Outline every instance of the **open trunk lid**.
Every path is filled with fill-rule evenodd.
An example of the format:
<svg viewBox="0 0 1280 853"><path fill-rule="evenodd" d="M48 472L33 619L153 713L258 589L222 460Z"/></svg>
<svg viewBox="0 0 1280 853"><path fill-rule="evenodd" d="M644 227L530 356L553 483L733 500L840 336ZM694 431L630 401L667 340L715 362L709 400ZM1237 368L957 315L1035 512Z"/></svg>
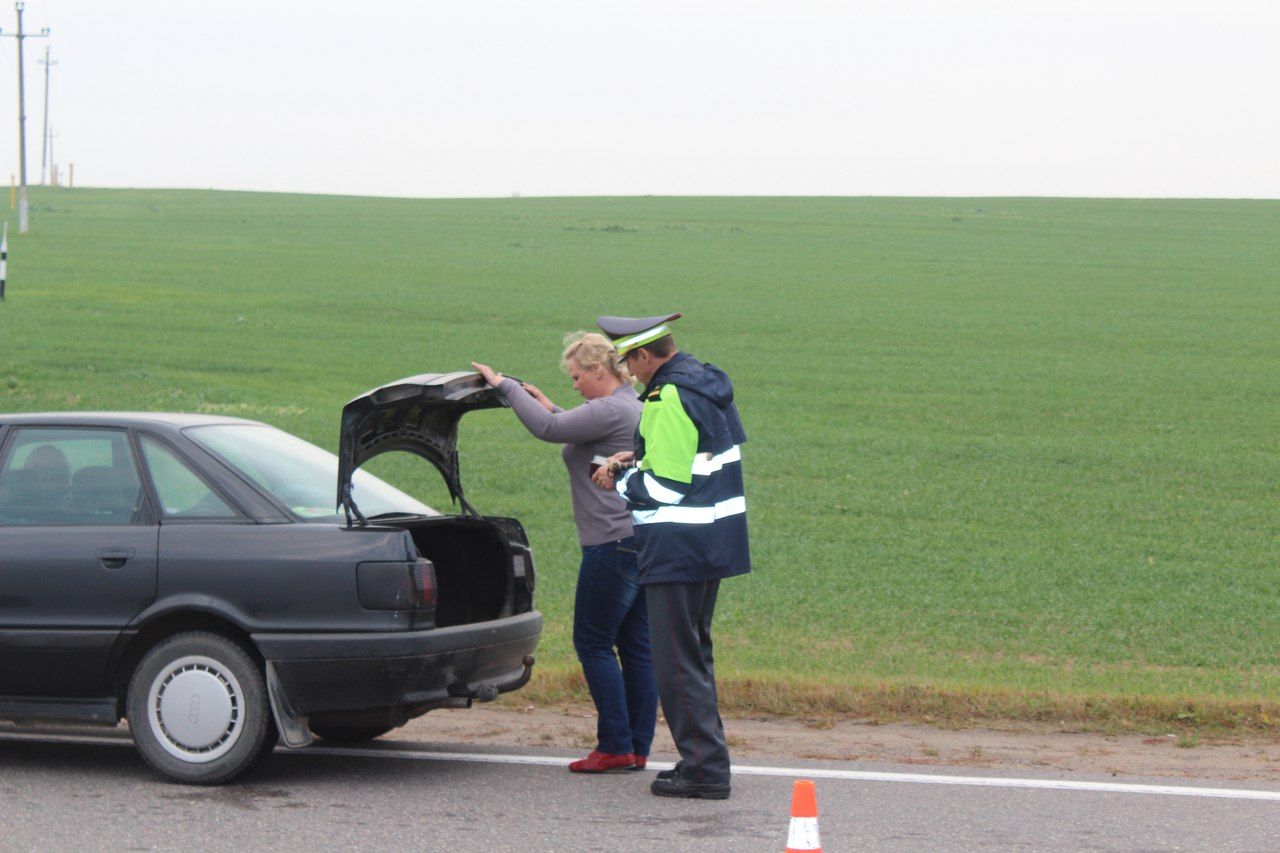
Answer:
<svg viewBox="0 0 1280 853"><path fill-rule="evenodd" d="M462 415L473 410L509 406L502 395L474 371L422 375L405 378L369 391L351 400L342 410L337 501L350 522L353 516L363 524L364 520L352 497L352 475L369 460L388 451L408 451L429 460L444 476L452 498L473 516L480 516L465 500L460 480L457 447L457 426Z"/></svg>

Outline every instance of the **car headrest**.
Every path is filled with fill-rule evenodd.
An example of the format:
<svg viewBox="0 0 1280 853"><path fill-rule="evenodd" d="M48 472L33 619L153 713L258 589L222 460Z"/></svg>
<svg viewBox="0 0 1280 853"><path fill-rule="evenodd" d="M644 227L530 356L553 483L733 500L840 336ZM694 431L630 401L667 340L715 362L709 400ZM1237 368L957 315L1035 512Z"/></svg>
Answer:
<svg viewBox="0 0 1280 853"><path fill-rule="evenodd" d="M3 479L0 483L0 505L9 506L15 506L29 504L38 494L40 490L38 472L30 469L12 469L4 473Z"/></svg>

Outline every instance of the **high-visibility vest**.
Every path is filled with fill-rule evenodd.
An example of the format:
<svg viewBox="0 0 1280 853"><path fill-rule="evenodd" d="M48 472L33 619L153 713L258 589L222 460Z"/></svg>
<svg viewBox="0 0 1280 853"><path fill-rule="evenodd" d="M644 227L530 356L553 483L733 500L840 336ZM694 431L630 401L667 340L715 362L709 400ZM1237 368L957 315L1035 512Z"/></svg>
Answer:
<svg viewBox="0 0 1280 853"><path fill-rule="evenodd" d="M741 448L746 439L732 396L732 386L724 372L681 352L661 366L642 395L643 408L637 434L637 467L628 470L617 484L618 491L628 500L637 539L641 583L712 580L747 573L750 569Z"/></svg>

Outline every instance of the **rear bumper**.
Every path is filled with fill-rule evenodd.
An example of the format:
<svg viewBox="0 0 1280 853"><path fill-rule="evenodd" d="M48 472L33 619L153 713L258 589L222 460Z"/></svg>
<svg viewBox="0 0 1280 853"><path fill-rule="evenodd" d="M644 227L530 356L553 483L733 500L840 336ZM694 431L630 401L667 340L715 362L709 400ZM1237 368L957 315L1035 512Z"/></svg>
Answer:
<svg viewBox="0 0 1280 853"><path fill-rule="evenodd" d="M376 633L312 634L255 634L252 638L273 670L293 712L301 716L320 712L427 706L480 692L499 693L519 688L527 679L525 658L534 651L540 636L542 622L540 612L533 612L481 623L415 631Z"/></svg>

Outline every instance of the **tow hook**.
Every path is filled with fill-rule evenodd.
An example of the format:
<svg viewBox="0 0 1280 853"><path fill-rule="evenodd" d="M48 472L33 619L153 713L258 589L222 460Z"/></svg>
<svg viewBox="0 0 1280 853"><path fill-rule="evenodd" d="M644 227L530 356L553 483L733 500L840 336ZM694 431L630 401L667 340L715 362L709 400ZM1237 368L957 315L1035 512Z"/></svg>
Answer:
<svg viewBox="0 0 1280 853"><path fill-rule="evenodd" d="M523 657L522 662L524 669L520 677L513 683L505 688L509 691L518 689L527 684L531 677L532 673L532 668L535 662L534 656L527 655Z"/></svg>
<svg viewBox="0 0 1280 853"><path fill-rule="evenodd" d="M473 687L463 682L454 683L448 687L448 694L453 697L468 699L468 706L471 701L486 702L494 701L500 693L512 691L521 688L530 680L535 659L531 655L527 655L522 659L523 671L515 680L500 685L489 682L484 682Z"/></svg>

